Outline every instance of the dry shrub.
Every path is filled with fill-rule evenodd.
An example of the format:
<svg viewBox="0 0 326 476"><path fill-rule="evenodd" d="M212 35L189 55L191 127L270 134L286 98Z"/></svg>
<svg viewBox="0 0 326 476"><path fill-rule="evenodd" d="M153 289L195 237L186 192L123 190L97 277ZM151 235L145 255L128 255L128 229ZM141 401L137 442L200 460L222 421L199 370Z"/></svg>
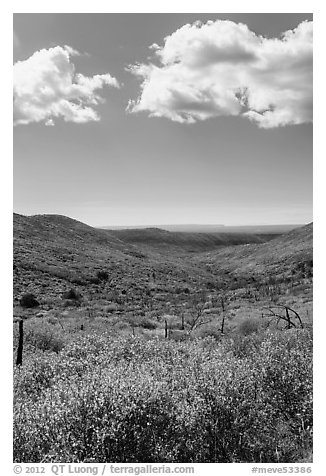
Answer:
<svg viewBox="0 0 326 476"><path fill-rule="evenodd" d="M260 327L260 323L258 319L254 318L246 318L239 324L238 329L241 335L247 336L253 333L257 333Z"/></svg>

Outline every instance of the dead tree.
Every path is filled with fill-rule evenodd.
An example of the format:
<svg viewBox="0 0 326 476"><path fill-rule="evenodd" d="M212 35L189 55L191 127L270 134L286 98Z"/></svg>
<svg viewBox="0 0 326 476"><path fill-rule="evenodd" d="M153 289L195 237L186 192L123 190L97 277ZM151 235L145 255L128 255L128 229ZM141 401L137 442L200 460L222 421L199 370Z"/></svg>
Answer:
<svg viewBox="0 0 326 476"><path fill-rule="evenodd" d="M199 327L208 323L211 322L211 319L207 319L207 315L205 314L206 298L206 293L201 292L193 296L191 301L188 306L187 313L188 317L187 320L187 324L189 328L188 332L189 334Z"/></svg>
<svg viewBox="0 0 326 476"><path fill-rule="evenodd" d="M188 323L190 327L189 332L190 333L199 327L209 323L213 320L211 318L207 319L205 319L204 307L199 306L190 311L190 318L188 319Z"/></svg>
<svg viewBox="0 0 326 476"><path fill-rule="evenodd" d="M223 311L222 318L221 329L220 329L222 336L224 333L224 329L225 319L225 315Z"/></svg>
<svg viewBox="0 0 326 476"><path fill-rule="evenodd" d="M22 365L23 357L23 320L22 318L19 322L19 338L17 351L16 366L20 366Z"/></svg>
<svg viewBox="0 0 326 476"><path fill-rule="evenodd" d="M224 331L225 317L225 301L223 297L221 299L222 315L222 319L221 328L220 330L222 335L224 335Z"/></svg>
<svg viewBox="0 0 326 476"><path fill-rule="evenodd" d="M182 311L181 318L181 330L184 330L185 329L184 322L184 314Z"/></svg>
<svg viewBox="0 0 326 476"><path fill-rule="evenodd" d="M286 329L296 328L299 325L302 329L304 326L300 316L296 311L285 305L280 305L276 306L272 306L265 308L268 312L267 316L262 312L262 317L270 317L271 319L268 325L272 322L275 318L277 322L276 325L278 326L279 322L283 321L286 322ZM285 311L285 315L280 314L281 311ZM293 320L295 319L299 322L297 323Z"/></svg>

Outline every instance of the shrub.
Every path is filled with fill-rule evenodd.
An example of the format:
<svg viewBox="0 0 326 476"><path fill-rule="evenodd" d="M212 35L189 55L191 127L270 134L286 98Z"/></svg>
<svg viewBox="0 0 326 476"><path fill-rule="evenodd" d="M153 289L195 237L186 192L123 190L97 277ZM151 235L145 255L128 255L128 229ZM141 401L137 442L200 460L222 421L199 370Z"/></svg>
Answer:
<svg viewBox="0 0 326 476"><path fill-rule="evenodd" d="M155 339L147 340L133 336L109 338L105 335L78 335L57 354L31 355L27 362L14 374L14 461L19 462L117 462L140 463L146 462L197 463L232 462L289 463L298 462L311 446L312 430L312 337L308 330L291 330L260 335L253 334L242 339L252 343L247 347L245 356L236 355L236 342L228 339L219 343L210 338L182 342Z"/></svg>
<svg viewBox="0 0 326 476"><path fill-rule="evenodd" d="M118 305L114 303L111 303L106 306L105 307L104 309L106 313L110 313L114 312L118 310Z"/></svg>
<svg viewBox="0 0 326 476"><path fill-rule="evenodd" d="M64 293L63 294L63 298L69 300L73 300L77 301L81 300L81 295L73 288L68 291Z"/></svg>
<svg viewBox="0 0 326 476"><path fill-rule="evenodd" d="M144 316L146 315L136 314L140 311L134 311L132 315L129 315L125 316L124 320L132 327L143 327L141 328L152 330L157 328L158 326L158 322L151 319L147 317Z"/></svg>
<svg viewBox="0 0 326 476"><path fill-rule="evenodd" d="M33 308L39 306L39 303L34 295L30 293L27 293L22 296L20 300L20 305L25 308Z"/></svg>
<svg viewBox="0 0 326 476"><path fill-rule="evenodd" d="M242 321L238 327L239 333L245 336L258 332L260 325L260 323L258 319L251 318L247 318L243 320Z"/></svg>
<svg viewBox="0 0 326 476"><path fill-rule="evenodd" d="M139 320L136 325L142 327L142 328L151 330L156 329L158 325L157 322L153 321L152 320L142 316Z"/></svg>
<svg viewBox="0 0 326 476"><path fill-rule="evenodd" d="M109 277L109 275L107 271L106 271L100 270L102 271L98 271L96 275L99 280L102 281L108 281Z"/></svg>
<svg viewBox="0 0 326 476"><path fill-rule="evenodd" d="M183 330L169 330L168 335L169 339L176 341L183 341L188 340L192 337Z"/></svg>
<svg viewBox="0 0 326 476"><path fill-rule="evenodd" d="M42 351L50 351L58 353L64 346L64 336L63 331L59 324L43 320L38 320L37 323L34 319L30 319L26 321L24 328L24 339L25 343L33 347Z"/></svg>
<svg viewBox="0 0 326 476"><path fill-rule="evenodd" d="M209 327L199 328L196 332L196 336L202 338L212 337L213 338L217 340L219 340L222 338L221 334L221 330L215 327L211 326Z"/></svg>
<svg viewBox="0 0 326 476"><path fill-rule="evenodd" d="M64 301L63 304L64 307L79 307L81 305L81 301L72 299L68 299Z"/></svg>

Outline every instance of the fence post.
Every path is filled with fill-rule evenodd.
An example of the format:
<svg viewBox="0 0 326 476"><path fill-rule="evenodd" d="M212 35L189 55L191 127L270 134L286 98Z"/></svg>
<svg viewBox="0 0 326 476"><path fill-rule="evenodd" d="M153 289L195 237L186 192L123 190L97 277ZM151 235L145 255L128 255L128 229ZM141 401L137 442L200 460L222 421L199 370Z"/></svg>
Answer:
<svg viewBox="0 0 326 476"><path fill-rule="evenodd" d="M184 313L182 313L181 318L181 330L184 330L185 329L184 324Z"/></svg>
<svg viewBox="0 0 326 476"><path fill-rule="evenodd" d="M17 353L16 366L18 366L22 365L23 353L23 320L22 318L19 322L19 337Z"/></svg>

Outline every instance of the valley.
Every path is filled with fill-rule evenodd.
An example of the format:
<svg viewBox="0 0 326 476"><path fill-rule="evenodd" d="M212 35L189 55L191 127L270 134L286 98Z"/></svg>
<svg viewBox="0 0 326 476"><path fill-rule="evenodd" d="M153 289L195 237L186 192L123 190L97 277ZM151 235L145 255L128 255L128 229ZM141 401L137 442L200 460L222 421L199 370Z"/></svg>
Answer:
<svg viewBox="0 0 326 476"><path fill-rule="evenodd" d="M142 230L112 231L96 229L66 217L50 215L28 217L14 214L14 460L18 462L157 462L312 462L312 224L273 236L220 234L216 236L148 229Z"/></svg>
<svg viewBox="0 0 326 476"><path fill-rule="evenodd" d="M154 320L153 326L162 327L167 316L179 322L182 316L190 313L193 306L203 306L206 315L215 315L210 325L217 329L222 314L221 301L228 302L228 325L233 330L244 318L261 316L263 308L273 304L287 305L302 314L302 319L310 325L312 317L312 225L308 225L274 237L254 235L223 234L213 235L170 232L155 229L110 231L95 229L67 217L53 216L26 217L14 215L14 300L15 316L36 315L78 315L86 320L89 313L109 320L120 314L123 321L127 314L129 323L132 314ZM33 293L41 305L36 309L22 309L18 302L24 293ZM81 299L75 300L65 300L62 295L72 289L76 290ZM172 328L179 325L171 322Z"/></svg>

